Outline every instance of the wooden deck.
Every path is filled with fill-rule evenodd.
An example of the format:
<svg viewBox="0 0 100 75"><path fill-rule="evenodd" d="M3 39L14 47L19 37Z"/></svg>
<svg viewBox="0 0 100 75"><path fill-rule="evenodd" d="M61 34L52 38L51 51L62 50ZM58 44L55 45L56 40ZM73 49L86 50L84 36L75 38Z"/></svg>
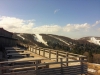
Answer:
<svg viewBox="0 0 100 75"><path fill-rule="evenodd" d="M81 71L83 70L81 70L81 66L69 66L71 67L66 67L60 68L62 67L56 68L47 68L35 70L31 70L20 72L18 72L6 73L2 75L81 75L79 74L83 75L80 73L86 73L86 70ZM85 67L84 68L85 70Z"/></svg>
<svg viewBox="0 0 100 75"><path fill-rule="evenodd" d="M18 52L22 51L26 51L24 50L15 50L11 49L13 50L7 50L7 52L11 51L9 52L16 51L20 51Z"/></svg>
<svg viewBox="0 0 100 75"><path fill-rule="evenodd" d="M9 50L14 49L18 50L22 48L14 47L5 47L6 51L7 50L11 49Z"/></svg>
<svg viewBox="0 0 100 75"><path fill-rule="evenodd" d="M57 50L53 51L55 50L51 50L46 48L45 49L38 47L37 48L35 47L29 46L28 49L29 47L28 51L23 52L26 53L30 54L30 56L34 56L34 58L29 57L31 58L14 59L8 59L8 61L0 62L0 65L1 63L2 67L0 67L1 70L3 70L2 75L80 75L87 74L87 65L83 63L87 61L86 60L82 58L86 58L84 56L70 53L69 54L66 52L58 52ZM15 55L15 54L17 55L18 53L10 53L7 55ZM27 64L21 64L25 62L31 62L34 64L25 63ZM71 59L75 57L75 58L79 58L75 60ZM12 64L13 65L9 65L10 64L8 63ZM74 63L73 65L70 63ZM21 54L22 54L24 53L19 53ZM20 64L15 64L18 63ZM4 65L7 64L8 64L8 65ZM78 64L75 64L76 63Z"/></svg>
<svg viewBox="0 0 100 75"><path fill-rule="evenodd" d="M59 58L61 59L61 62L50 62L46 63L48 62L42 63L37 63L38 60L37 59L32 61L36 61L36 64L31 64L21 65L17 65L13 66L15 65L11 66L3 66L2 68L3 70L6 69L12 70L13 72L10 71L10 74L13 74L14 72L14 75L19 75L15 73L18 71L16 70L21 70L20 74L21 73L23 72L22 69L27 69L25 68L29 69L29 72L31 70L32 72L30 73L35 72L33 75L37 75L39 71L39 75L45 75L49 74L50 75L55 74L53 75L58 75L58 71L56 70L59 70L60 75L64 75L68 74L71 75L86 74L87 72L87 66L83 64L84 65L71 66L67 66L62 64L67 62L63 62L62 59L63 58ZM7 63L16 63L16 61L10 61L6 62L8 61L4 62L1 62L0 64ZM46 65L48 67L46 68L38 69L40 65L41 67L42 65ZM69 61L66 63L75 62L81 62L79 61ZM52 65L56 67L51 68L48 66ZM35 71L34 68L32 71L31 69L33 68L34 65ZM9 75L9 71L7 74L6 72L6 75ZM47 59L40 59L43 60L49 60ZM22 61L17 61L18 62L24 62ZM23 75L25 74L26 75L28 74L23 73ZM4 72L3 75L5 75L5 74ZM56 63L57 66L55 66ZM46 70L47 73L45 73ZM44 74L43 72L44 70ZM32 75L31 73L30 75Z"/></svg>
<svg viewBox="0 0 100 75"><path fill-rule="evenodd" d="M32 58L33 57L30 57L26 58L22 58L12 59L8 59L7 63L8 62L15 62L24 61L28 61L37 60L41 59L40 60L42 59L38 57ZM6 62L6 61L5 60L5 62Z"/></svg>
<svg viewBox="0 0 100 75"><path fill-rule="evenodd" d="M18 55L29 55L31 53L8 53L7 55L15 56Z"/></svg>

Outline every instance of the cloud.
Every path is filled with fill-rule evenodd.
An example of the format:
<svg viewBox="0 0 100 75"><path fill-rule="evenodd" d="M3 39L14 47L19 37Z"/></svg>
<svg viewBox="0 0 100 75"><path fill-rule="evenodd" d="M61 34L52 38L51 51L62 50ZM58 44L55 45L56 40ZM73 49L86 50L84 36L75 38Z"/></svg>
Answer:
<svg viewBox="0 0 100 75"><path fill-rule="evenodd" d="M83 31L81 30L86 31L90 28L90 25L86 23L82 24L67 24L63 29L63 31L69 32L74 31Z"/></svg>
<svg viewBox="0 0 100 75"><path fill-rule="evenodd" d="M95 24L91 25L93 26L97 26L96 25L100 24L100 20L98 21L96 21Z"/></svg>
<svg viewBox="0 0 100 75"><path fill-rule="evenodd" d="M34 20L25 20L13 17L8 17L4 16L0 18L0 27L2 27L7 30L13 32L27 33L54 33L59 31L61 27L58 25L45 25L37 27L34 27L35 23L34 24Z"/></svg>
<svg viewBox="0 0 100 75"><path fill-rule="evenodd" d="M33 28L33 31L36 33L54 33L58 32L61 28L60 26L56 25L44 25L42 26Z"/></svg>
<svg viewBox="0 0 100 75"><path fill-rule="evenodd" d="M3 16L0 18L0 27L4 27L3 28L12 32L22 32L20 33L25 32L30 32L32 29L34 25L33 20L25 20L13 17L9 17Z"/></svg>
<svg viewBox="0 0 100 75"><path fill-rule="evenodd" d="M59 9L57 9L54 11L54 15L55 14L59 11L61 10Z"/></svg>
<svg viewBox="0 0 100 75"><path fill-rule="evenodd" d="M82 24L67 24L67 25L62 27L58 25L51 25L53 24L49 25L44 25L36 27L34 27L35 23L34 24L34 20L25 20L13 17L8 17L4 16L0 18L0 27L6 28L5 29L10 31L13 32L28 33L54 33L63 32L61 33L66 32L80 31L84 30L82 31L87 31L90 27L90 25L86 23Z"/></svg>
<svg viewBox="0 0 100 75"><path fill-rule="evenodd" d="M99 34L100 28L93 29L96 28L91 25L87 23L79 24L68 24L64 26L57 25L55 24L45 25L39 26L35 25L35 20L26 20L14 17L11 17L4 16L0 17L0 27L2 27L7 30L11 32L24 33L34 33L32 34L36 33L40 33L53 34L57 34L66 36L70 37L70 36L72 37L76 37L83 36L83 33L85 37L87 34L87 36L92 35L94 34L94 33ZM96 24L99 24L100 22L100 21L96 21L95 25ZM93 34L91 34L91 31L94 32ZM95 29L98 29L98 32L96 32L97 30Z"/></svg>

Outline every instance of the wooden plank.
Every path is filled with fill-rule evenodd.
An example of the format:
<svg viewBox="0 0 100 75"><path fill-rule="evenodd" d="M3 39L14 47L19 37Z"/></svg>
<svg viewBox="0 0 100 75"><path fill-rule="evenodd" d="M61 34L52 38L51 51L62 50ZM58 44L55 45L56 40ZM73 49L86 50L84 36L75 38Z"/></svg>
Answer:
<svg viewBox="0 0 100 75"><path fill-rule="evenodd" d="M46 65L50 64L48 65L53 64L60 64L62 62L54 62L50 63L45 63L37 64L37 66L41 66L42 65ZM22 67L24 65L20 65L18 66L5 66L4 69L8 69L16 67ZM35 64L32 64L32 66L36 66ZM17 64L18 62L19 61L16 62ZM3 69L3 67L0 68ZM26 66L28 66L27 64ZM19 62L19 63L20 63L21 62ZM30 66L31 66L31 65L30 64Z"/></svg>
<svg viewBox="0 0 100 75"><path fill-rule="evenodd" d="M11 56L18 55L26 55L31 53L9 53L6 55L13 55Z"/></svg>
<svg viewBox="0 0 100 75"><path fill-rule="evenodd" d="M7 52L12 51L26 51L24 50L17 50L13 49L15 50L11 49L13 50L7 50Z"/></svg>
<svg viewBox="0 0 100 75"><path fill-rule="evenodd" d="M39 57L35 58L27 57L29 58L24 58L12 59L8 59L8 62L21 62L28 61L32 61L41 60L41 58L37 58Z"/></svg>
<svg viewBox="0 0 100 75"><path fill-rule="evenodd" d="M26 67L21 67L9 69L10 70L14 70L12 71L17 70L21 70L25 69L34 68L34 71L36 67L34 66L28 66ZM38 68L42 67L40 68L45 67L46 67L46 65L42 65L37 67Z"/></svg>
<svg viewBox="0 0 100 75"><path fill-rule="evenodd" d="M13 49L17 49L17 50L22 48L14 47L5 47L6 51L7 50L11 49L9 50Z"/></svg>
<svg viewBox="0 0 100 75"><path fill-rule="evenodd" d="M74 62L80 62L80 60L72 60L72 61L67 61L68 63L71 63L72 62L74 63ZM0 62L0 63L11 63L16 61L3 61L3 62ZM47 58L46 59L41 59L41 58L40 59L35 58L35 59L32 59L33 61L36 61L36 60L49 60ZM59 64L60 62L49 62L48 64ZM87 62L84 59L83 62ZM66 61L63 61L63 63L66 63ZM50 58L50 59L55 59L55 58ZM21 61L22 63L23 61ZM26 60L27 61L27 60ZM17 61L16 62L17 62Z"/></svg>
<svg viewBox="0 0 100 75"><path fill-rule="evenodd" d="M64 75L78 75L78 74L81 74L81 66L70 66L70 67L63 67L66 68L67 70L64 71L62 67L62 71L61 71L61 68L48 68L47 70L45 67L44 69L35 70L35 71L27 71L27 72L30 72L30 75L34 73L34 74L40 74L40 75L50 75L51 74L51 75L57 75L57 74L61 74L61 75L64 74ZM27 75L25 74L26 72L22 72L22 73L20 72L18 73L18 75ZM83 74L86 74L87 72L83 72ZM17 75L17 73L16 72L14 72ZM79 68L78 70L77 67ZM58 71L55 70L57 69ZM10 74L12 74L11 72ZM73 67L75 67L73 68ZM79 70L80 69L80 70Z"/></svg>

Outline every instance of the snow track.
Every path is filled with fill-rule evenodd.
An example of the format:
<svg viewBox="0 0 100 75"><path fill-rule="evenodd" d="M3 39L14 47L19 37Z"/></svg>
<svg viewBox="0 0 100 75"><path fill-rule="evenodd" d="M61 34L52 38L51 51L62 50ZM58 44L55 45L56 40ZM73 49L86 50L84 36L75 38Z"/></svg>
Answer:
<svg viewBox="0 0 100 75"><path fill-rule="evenodd" d="M26 39L19 34L16 35L20 37L24 40Z"/></svg>
<svg viewBox="0 0 100 75"><path fill-rule="evenodd" d="M35 40L39 42L41 42L47 46L47 42L44 41L41 35L37 34L35 34Z"/></svg>
<svg viewBox="0 0 100 75"><path fill-rule="evenodd" d="M59 38L51 35L48 36L50 36L61 41L62 42L68 45L70 45L70 44Z"/></svg>

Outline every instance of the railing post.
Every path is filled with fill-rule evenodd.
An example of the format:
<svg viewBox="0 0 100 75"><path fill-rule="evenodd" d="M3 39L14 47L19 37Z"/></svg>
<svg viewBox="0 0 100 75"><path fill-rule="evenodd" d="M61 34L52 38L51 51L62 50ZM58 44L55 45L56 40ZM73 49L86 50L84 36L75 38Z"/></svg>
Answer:
<svg viewBox="0 0 100 75"><path fill-rule="evenodd" d="M49 58L51 58L51 50L49 50Z"/></svg>
<svg viewBox="0 0 100 75"><path fill-rule="evenodd" d="M29 50L29 46L27 44L27 50Z"/></svg>
<svg viewBox="0 0 100 75"><path fill-rule="evenodd" d="M60 58L61 65L61 69L63 66L63 58Z"/></svg>
<svg viewBox="0 0 100 75"><path fill-rule="evenodd" d="M43 55L45 58L45 49L43 49Z"/></svg>
<svg viewBox="0 0 100 75"><path fill-rule="evenodd" d="M33 50L34 52L35 53L36 48L35 46Z"/></svg>
<svg viewBox="0 0 100 75"><path fill-rule="evenodd" d="M30 47L30 53L32 50L30 45Z"/></svg>
<svg viewBox="0 0 100 75"><path fill-rule="evenodd" d="M68 52L66 52L66 66L68 66Z"/></svg>
<svg viewBox="0 0 100 75"><path fill-rule="evenodd" d="M32 47L30 45L30 53L32 49L31 50Z"/></svg>
<svg viewBox="0 0 100 75"><path fill-rule="evenodd" d="M32 45L31 47L31 53L32 51Z"/></svg>
<svg viewBox="0 0 100 75"><path fill-rule="evenodd" d="M79 57L81 68L81 75L83 75L83 69L84 71L83 67L84 68L83 64L83 60L84 60L80 55Z"/></svg>
<svg viewBox="0 0 100 75"><path fill-rule="evenodd" d="M34 47L32 45L32 51L34 54Z"/></svg>
<svg viewBox="0 0 100 75"><path fill-rule="evenodd" d="M39 49L39 46L36 52L38 55L39 53L40 47Z"/></svg>
<svg viewBox="0 0 100 75"><path fill-rule="evenodd" d="M28 49L30 52L30 46L28 44Z"/></svg>
<svg viewBox="0 0 100 75"><path fill-rule="evenodd" d="M29 52L31 50L29 45Z"/></svg>
<svg viewBox="0 0 100 75"><path fill-rule="evenodd" d="M34 54L34 46L32 46L32 51Z"/></svg>
<svg viewBox="0 0 100 75"><path fill-rule="evenodd" d="M36 60L36 66L35 70L39 69L38 68L38 60Z"/></svg>
<svg viewBox="0 0 100 75"><path fill-rule="evenodd" d="M60 63L61 67L61 74L63 75L63 58L60 58L61 65Z"/></svg>
<svg viewBox="0 0 100 75"><path fill-rule="evenodd" d="M35 53L36 55L37 48L35 49Z"/></svg>
<svg viewBox="0 0 100 75"><path fill-rule="evenodd" d="M39 48L39 46L36 50L36 54L39 54L37 52Z"/></svg>
<svg viewBox="0 0 100 75"><path fill-rule="evenodd" d="M39 49L39 56L40 54L40 47Z"/></svg>
<svg viewBox="0 0 100 75"><path fill-rule="evenodd" d="M58 63L58 51L56 51L56 60Z"/></svg>

